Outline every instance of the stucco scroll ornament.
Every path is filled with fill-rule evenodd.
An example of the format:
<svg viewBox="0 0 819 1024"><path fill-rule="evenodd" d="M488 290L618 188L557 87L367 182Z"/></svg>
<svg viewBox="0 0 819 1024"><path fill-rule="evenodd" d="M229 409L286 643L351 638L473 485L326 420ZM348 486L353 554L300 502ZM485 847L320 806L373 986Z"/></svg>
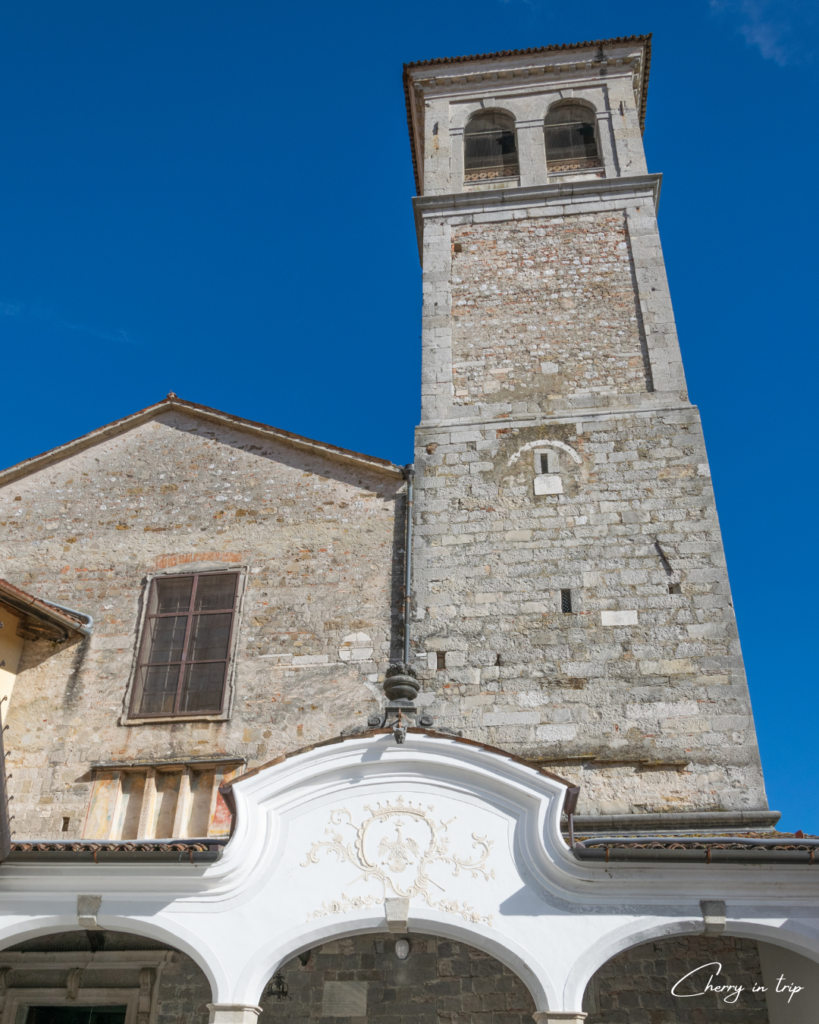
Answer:
<svg viewBox="0 0 819 1024"><path fill-rule="evenodd" d="M446 891L428 874L432 865L440 862L452 867L452 877L467 873L473 878L494 879L494 870L485 868L494 841L472 832L472 855L463 856L450 850L448 827L455 818L444 821L433 818L434 806L415 805L399 796L395 802L365 806L368 815L357 825L347 807L333 810L325 834L330 838L314 842L302 867L318 862L322 851L334 854L340 863L349 863L360 872L353 881L375 882L381 886L381 896L349 897L343 892L340 899L322 903L321 909L307 915L309 919L380 904L388 896L421 898L429 906L447 913L456 914L471 922L492 925L492 915L481 915L465 901L437 897L431 887ZM346 837L339 829L352 830Z"/></svg>

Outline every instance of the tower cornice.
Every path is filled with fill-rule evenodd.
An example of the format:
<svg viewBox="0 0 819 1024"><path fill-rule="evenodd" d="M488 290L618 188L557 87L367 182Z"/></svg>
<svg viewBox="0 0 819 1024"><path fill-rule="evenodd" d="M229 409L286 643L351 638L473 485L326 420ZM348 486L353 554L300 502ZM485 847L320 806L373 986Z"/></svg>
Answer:
<svg viewBox="0 0 819 1024"><path fill-rule="evenodd" d="M425 216L441 217L503 213L502 219L513 217L515 212L533 207L554 206L554 216L566 212L560 207L571 206L581 207L597 201L627 200L651 195L656 212L658 208L663 174L657 173L617 178L598 178L587 180L489 190L418 196L412 198L419 251L422 256L423 220Z"/></svg>

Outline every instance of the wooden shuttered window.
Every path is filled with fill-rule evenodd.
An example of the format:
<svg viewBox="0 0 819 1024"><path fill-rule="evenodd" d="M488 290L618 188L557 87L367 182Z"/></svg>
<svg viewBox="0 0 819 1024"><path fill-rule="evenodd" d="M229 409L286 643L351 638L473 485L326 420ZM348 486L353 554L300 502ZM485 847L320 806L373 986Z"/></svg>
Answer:
<svg viewBox="0 0 819 1024"><path fill-rule="evenodd" d="M137 718L205 715L221 713L223 706L235 617L239 573L205 573L155 578L151 583L147 612L144 624L130 715Z"/></svg>

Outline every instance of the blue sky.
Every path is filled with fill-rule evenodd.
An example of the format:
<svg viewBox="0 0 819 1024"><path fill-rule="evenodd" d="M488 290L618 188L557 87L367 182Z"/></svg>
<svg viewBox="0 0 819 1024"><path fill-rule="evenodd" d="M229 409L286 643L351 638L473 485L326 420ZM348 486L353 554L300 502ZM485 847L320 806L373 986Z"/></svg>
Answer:
<svg viewBox="0 0 819 1024"><path fill-rule="evenodd" d="M781 827L819 832L819 794L810 781L819 716L813 636L813 528L818 491L813 411L817 367L815 318L808 302L816 287L817 212L811 189L818 155L813 105L819 8L806 0L593 0L568 5L562 0L319 0L299 5L253 0L105 0L0 0L0 224L0 343L5 373L2 465L12 464L160 399L165 392L403 463L412 458L412 430L419 417L420 277L410 204L413 187L401 83L403 61L647 32L655 34L645 141L650 170L665 173L660 224L692 400L702 412L772 808L785 812Z"/></svg>

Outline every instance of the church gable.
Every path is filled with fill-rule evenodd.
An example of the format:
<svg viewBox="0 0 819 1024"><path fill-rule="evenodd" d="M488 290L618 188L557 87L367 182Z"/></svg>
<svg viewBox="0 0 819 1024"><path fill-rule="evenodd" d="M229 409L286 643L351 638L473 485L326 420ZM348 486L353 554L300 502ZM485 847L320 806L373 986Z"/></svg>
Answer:
<svg viewBox="0 0 819 1024"><path fill-rule="evenodd" d="M190 409L167 408L127 429L64 456L0 487L0 575L35 595L92 616L92 636L56 645L43 641L25 643L7 719L9 748L24 734L31 773L56 756L61 768L53 777L70 835L81 836L86 828L117 831L125 839L137 827L120 805L118 824L109 819L104 799L88 819L91 791L116 792L121 804L130 789L108 777L122 768L143 796L150 764L167 773L204 756L222 760L208 771L243 769L365 721L378 705L378 682L400 646L400 551L393 538L402 527L403 480L398 467L301 439L297 442L205 418ZM212 587L223 636L195 652L192 637L203 621L196 600L174 604L174 617L163 612L161 593L201 593ZM44 833L43 809L58 815L51 783L44 792L21 796L16 810L19 832ZM177 644L202 661L176 668L174 640L151 645L150 632L170 628L172 618L182 631Z"/></svg>

